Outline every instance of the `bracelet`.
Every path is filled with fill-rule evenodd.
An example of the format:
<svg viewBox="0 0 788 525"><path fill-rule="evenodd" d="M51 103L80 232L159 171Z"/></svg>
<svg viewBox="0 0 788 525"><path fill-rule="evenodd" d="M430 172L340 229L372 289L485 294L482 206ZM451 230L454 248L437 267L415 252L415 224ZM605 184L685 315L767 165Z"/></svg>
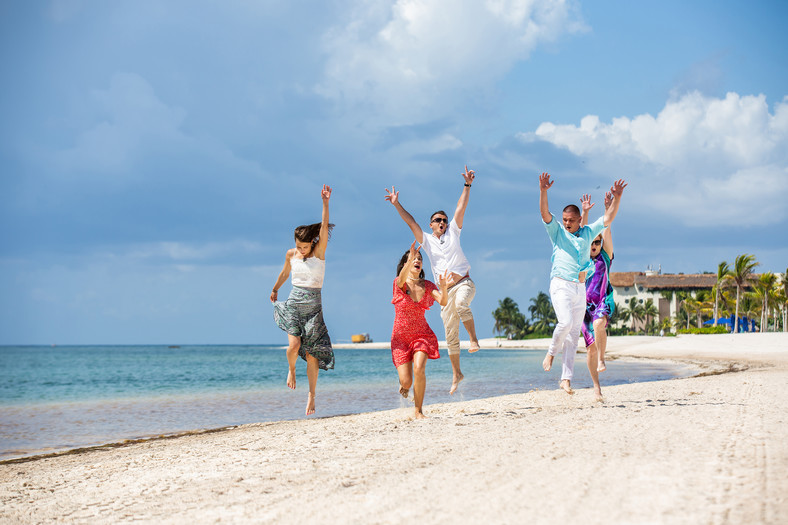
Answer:
<svg viewBox="0 0 788 525"><path fill-rule="evenodd" d="M469 187L470 189L471 185L472 184L465 183L464 185L465 187Z"/></svg>

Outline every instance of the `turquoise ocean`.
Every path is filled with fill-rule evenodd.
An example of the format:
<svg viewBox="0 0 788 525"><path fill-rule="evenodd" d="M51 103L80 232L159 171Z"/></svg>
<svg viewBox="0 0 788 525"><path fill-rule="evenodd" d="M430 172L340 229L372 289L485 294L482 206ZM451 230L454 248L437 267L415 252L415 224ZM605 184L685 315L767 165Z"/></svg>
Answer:
<svg viewBox="0 0 788 525"><path fill-rule="evenodd" d="M167 434L261 422L303 418L307 389L305 361L298 359L296 392L287 389L285 347L281 345L139 346L8 346L0 347L0 460ZM545 350L515 350L486 349L474 354L462 353L462 368L466 378L455 395L448 396L452 370L444 350L440 359L428 361L425 411L429 413L429 404L467 400L525 392L534 389L556 389L560 374L560 356L549 374L540 369ZM401 408L404 402L399 395L397 375L388 349L335 349L336 369L320 372L317 391L317 417ZM698 371L692 367L667 362L610 360L602 386L691 376ZM574 388L585 388L592 386L583 354L577 354Z"/></svg>

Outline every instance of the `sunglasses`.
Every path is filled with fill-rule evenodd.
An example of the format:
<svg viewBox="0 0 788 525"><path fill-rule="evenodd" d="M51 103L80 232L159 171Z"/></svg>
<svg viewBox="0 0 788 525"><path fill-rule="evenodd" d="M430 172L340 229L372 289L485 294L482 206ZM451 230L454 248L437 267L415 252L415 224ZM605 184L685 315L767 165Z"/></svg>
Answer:
<svg viewBox="0 0 788 525"><path fill-rule="evenodd" d="M446 218L442 218L438 217L433 219L432 222L443 223L448 223L448 221Z"/></svg>
<svg viewBox="0 0 788 525"><path fill-rule="evenodd" d="M596 240L591 243L593 245L601 245L602 243L602 241L600 240Z"/></svg>

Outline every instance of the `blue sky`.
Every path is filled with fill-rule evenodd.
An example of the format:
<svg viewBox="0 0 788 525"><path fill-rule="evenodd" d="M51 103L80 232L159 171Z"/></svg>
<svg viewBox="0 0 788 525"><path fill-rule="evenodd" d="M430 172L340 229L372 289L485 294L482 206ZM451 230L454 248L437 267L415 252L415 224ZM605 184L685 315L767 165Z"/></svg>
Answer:
<svg viewBox="0 0 788 525"><path fill-rule="evenodd" d="M613 231L616 247L615 271L636 271L661 265L664 272L715 271L718 262L751 252L761 263L759 270L783 272L788 265L785 196L788 192L788 42L783 26L788 12L785 2L694 1L586 2L534 0L465 1L445 0L299 2L115 1L62 0L47 2L0 2L0 90L0 344L277 343L286 339L273 322L268 297L296 225L320 220L320 185L332 185L331 218L337 225L328 249L324 309L332 339L340 342L361 331L386 341L392 325L391 286L397 261L411 241L410 232L384 198L384 187L398 186L401 201L424 227L432 210L453 210L462 187L461 169L466 164L477 172L462 237L478 292L473 307L480 336L491 336L496 301L510 295L525 310L531 297L548 288L550 245L539 218L537 174L548 170L557 181L549 196L553 212L590 191L600 213L602 193L618 177L629 181ZM431 310L428 319L442 338L439 312Z"/></svg>

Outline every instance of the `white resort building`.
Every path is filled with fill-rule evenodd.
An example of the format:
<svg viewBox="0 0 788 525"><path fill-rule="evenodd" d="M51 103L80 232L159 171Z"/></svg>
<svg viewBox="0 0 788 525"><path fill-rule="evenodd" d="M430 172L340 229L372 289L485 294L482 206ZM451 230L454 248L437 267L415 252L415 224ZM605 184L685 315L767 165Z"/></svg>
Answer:
<svg viewBox="0 0 788 525"><path fill-rule="evenodd" d="M614 301L621 307L633 297L637 297L641 305L648 299L652 299L659 312L657 322L661 323L666 318L675 317L679 307L678 300L675 292L682 291L695 292L699 290L706 290L710 292L716 284L716 274L662 274L660 269L656 271L650 268L644 272L610 272L610 282L614 289ZM663 297L663 292L674 292L670 300Z"/></svg>

